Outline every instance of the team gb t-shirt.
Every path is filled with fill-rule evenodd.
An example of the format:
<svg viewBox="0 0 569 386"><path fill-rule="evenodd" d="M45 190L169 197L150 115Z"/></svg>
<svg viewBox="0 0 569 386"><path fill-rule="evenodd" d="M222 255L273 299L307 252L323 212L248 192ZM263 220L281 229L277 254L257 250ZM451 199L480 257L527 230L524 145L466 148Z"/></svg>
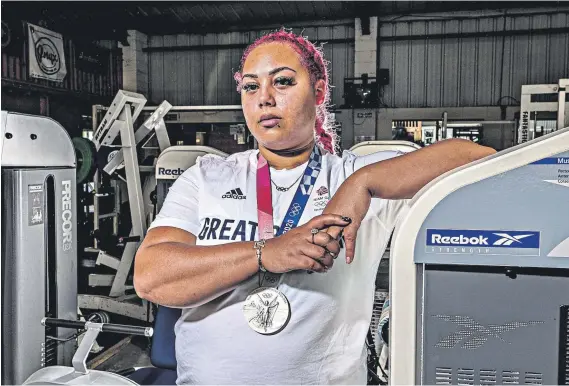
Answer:
<svg viewBox="0 0 569 386"><path fill-rule="evenodd" d="M221 296L193 308L184 308L175 328L178 384L365 384L367 375L365 339L371 320L377 270L400 210L407 201L373 199L358 233L355 260L350 266L345 263L345 249L340 253L332 269L325 274L296 271L281 275L278 288L288 299L291 307L291 317L285 328L275 335L262 335L250 329L242 311L243 304L249 292L259 287L257 274ZM258 240L257 225L256 176L258 150L249 150L224 158L213 155L203 156L177 179L170 189L163 206L150 228L170 225L193 233L199 246ZM321 170L299 223L301 225L320 214L344 180L360 167L402 154L397 152L382 152L360 157L346 150L341 157L325 152ZM290 170L270 170L272 181L282 187L294 186L285 193L272 188L273 212L275 227L280 225L298 186L295 182L304 172L306 163Z"/></svg>

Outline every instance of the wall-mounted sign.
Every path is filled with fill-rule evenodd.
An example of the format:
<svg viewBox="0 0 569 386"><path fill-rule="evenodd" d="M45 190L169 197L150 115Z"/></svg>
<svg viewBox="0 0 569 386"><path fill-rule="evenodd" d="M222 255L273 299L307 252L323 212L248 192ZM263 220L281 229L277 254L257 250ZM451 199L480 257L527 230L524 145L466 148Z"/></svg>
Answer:
<svg viewBox="0 0 569 386"><path fill-rule="evenodd" d="M75 61L77 69L84 71L102 74L107 72L109 64L110 55L108 50L100 48L94 45L77 41L75 44Z"/></svg>
<svg viewBox="0 0 569 386"><path fill-rule="evenodd" d="M30 77L38 78L53 81L62 82L67 73L65 59L62 35L38 26L28 23L29 69L29 73Z"/></svg>

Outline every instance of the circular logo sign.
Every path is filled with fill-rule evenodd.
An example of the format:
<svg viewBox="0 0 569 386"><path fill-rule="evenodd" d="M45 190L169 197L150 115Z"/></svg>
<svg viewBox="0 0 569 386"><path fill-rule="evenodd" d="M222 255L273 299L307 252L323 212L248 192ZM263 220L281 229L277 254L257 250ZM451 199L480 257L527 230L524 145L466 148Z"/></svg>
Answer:
<svg viewBox="0 0 569 386"><path fill-rule="evenodd" d="M48 75L52 75L57 73L60 69L61 64L60 61L60 56L55 45L51 40L46 37L42 37L36 42L35 46L35 50L36 60L42 72Z"/></svg>

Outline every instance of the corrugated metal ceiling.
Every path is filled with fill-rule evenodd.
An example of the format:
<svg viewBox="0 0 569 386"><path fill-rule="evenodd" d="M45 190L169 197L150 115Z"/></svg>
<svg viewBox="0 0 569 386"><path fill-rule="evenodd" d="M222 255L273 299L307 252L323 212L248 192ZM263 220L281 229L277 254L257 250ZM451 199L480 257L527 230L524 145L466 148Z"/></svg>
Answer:
<svg viewBox="0 0 569 386"><path fill-rule="evenodd" d="M149 35L164 35L178 33L190 33L203 34L213 32L224 32L310 21L351 19L364 16L383 16L393 14L403 15L413 13L433 12L472 9L491 9L516 7L517 2L452 2L430 1L262 1L174 2L103 2L78 1L74 2L2 2L3 19L20 19L35 23L43 22L46 27L68 35L97 39L124 38L126 29L136 29ZM524 7L545 6L547 2L526 2Z"/></svg>
<svg viewBox="0 0 569 386"><path fill-rule="evenodd" d="M307 1L305 2L221 2L191 3L156 5L141 5L129 6L125 11L131 17L140 21L140 31L152 34L160 34L190 32L197 33L204 32L219 32L273 23L284 23L294 21L337 19L354 17L365 4L358 2ZM153 19L161 21L161 26L144 25L145 18L149 21Z"/></svg>

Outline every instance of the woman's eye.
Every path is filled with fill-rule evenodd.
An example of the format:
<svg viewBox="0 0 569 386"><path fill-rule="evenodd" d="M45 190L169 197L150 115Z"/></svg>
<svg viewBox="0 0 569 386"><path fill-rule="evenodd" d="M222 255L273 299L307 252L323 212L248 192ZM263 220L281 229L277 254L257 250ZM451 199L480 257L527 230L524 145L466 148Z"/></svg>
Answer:
<svg viewBox="0 0 569 386"><path fill-rule="evenodd" d="M276 79L275 80L275 84L279 86L289 86L294 85L294 81L293 78L285 77L280 77Z"/></svg>
<svg viewBox="0 0 569 386"><path fill-rule="evenodd" d="M243 85L242 89L246 92L249 92L254 91L258 89L258 85L254 83L249 83L244 85Z"/></svg>

